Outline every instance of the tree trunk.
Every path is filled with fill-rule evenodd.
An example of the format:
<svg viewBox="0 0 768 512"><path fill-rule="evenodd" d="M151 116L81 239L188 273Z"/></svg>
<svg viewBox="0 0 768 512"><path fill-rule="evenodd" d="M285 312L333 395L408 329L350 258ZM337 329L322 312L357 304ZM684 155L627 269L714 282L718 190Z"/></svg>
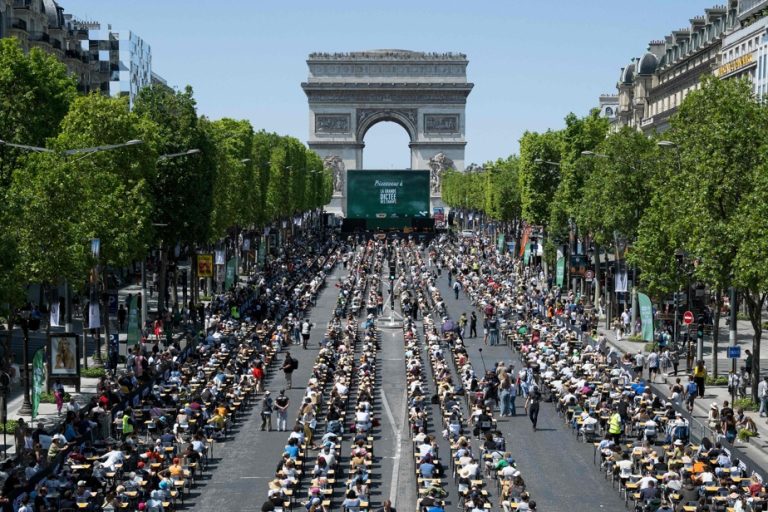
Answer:
<svg viewBox="0 0 768 512"><path fill-rule="evenodd" d="M199 285L197 273L197 251L194 245L192 249L191 266L191 282L189 283L191 291L191 304L196 305L199 297L198 293L198 287Z"/></svg>
<svg viewBox="0 0 768 512"><path fill-rule="evenodd" d="M760 349L762 329L762 309L766 298L766 294L753 290L744 290L744 301L754 332L752 350L753 355L752 370L752 387L751 391L752 399L755 403L758 403L757 384L760 380Z"/></svg>
<svg viewBox="0 0 768 512"><path fill-rule="evenodd" d="M595 241L594 245L593 264L595 269L594 271L593 284L595 288L594 301L594 307L596 312L599 312L600 302L600 289L601 277L600 254L600 249L599 245Z"/></svg>
<svg viewBox="0 0 768 512"><path fill-rule="evenodd" d="M712 347L712 374L716 379L718 376L718 362L717 355L719 339L719 325L721 306L722 308L723 297L722 290L718 289L715 296L716 303L712 333L712 338L713 342Z"/></svg>

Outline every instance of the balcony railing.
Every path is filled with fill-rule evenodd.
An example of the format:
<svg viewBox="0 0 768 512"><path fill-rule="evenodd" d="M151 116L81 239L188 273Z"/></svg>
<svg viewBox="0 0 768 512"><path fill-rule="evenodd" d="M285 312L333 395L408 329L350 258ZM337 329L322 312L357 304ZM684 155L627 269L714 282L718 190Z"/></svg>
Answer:
<svg viewBox="0 0 768 512"><path fill-rule="evenodd" d="M50 37L48 33L40 31L41 32L30 32L28 37L29 41L36 41L50 43Z"/></svg>
<svg viewBox="0 0 768 512"><path fill-rule="evenodd" d="M22 30L26 31L27 29L27 25L26 21L21 19L16 19L18 20L14 20L11 26L14 29Z"/></svg>
<svg viewBox="0 0 768 512"><path fill-rule="evenodd" d="M79 60L84 63L87 63L88 61L87 55L81 53L81 52L74 50L66 50L65 53L65 58L71 58L69 59Z"/></svg>

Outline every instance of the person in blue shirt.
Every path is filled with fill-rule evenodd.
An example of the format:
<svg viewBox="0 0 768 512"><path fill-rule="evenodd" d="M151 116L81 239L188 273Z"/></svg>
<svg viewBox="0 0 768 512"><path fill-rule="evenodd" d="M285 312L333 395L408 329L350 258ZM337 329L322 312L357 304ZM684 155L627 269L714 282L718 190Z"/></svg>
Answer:
<svg viewBox="0 0 768 512"><path fill-rule="evenodd" d="M422 478L428 479L433 478L434 472L435 467L430 458L426 458L419 466L419 470Z"/></svg>
<svg viewBox="0 0 768 512"><path fill-rule="evenodd" d="M291 459L297 459L299 454L299 449L298 442L296 438L290 438L287 445L285 447L284 451L288 454Z"/></svg>

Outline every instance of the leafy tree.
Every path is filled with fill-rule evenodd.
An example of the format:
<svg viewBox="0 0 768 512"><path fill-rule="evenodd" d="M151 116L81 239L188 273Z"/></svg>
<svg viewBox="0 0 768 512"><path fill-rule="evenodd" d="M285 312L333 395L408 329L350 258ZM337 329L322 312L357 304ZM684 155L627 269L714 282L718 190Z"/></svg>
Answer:
<svg viewBox="0 0 768 512"><path fill-rule="evenodd" d="M53 55L36 48L31 49L28 55L24 53L15 38L0 39L0 140L32 146L44 146L46 140L57 133L61 121L66 114L70 104L76 96L76 83L73 77L69 76L65 66ZM10 173L14 168L21 153L3 145L0 149L0 186L6 187L10 182Z"/></svg>
<svg viewBox="0 0 768 512"><path fill-rule="evenodd" d="M744 262L747 255L754 255L754 246L741 247L749 242L744 230L754 229L757 236L762 224L755 222L743 225L750 218L740 214L741 210L755 204L743 202L749 197L755 199L755 186L765 168L768 137L768 110L754 98L751 84L745 80L720 80L709 76L702 83L702 87L688 95L673 119L669 137L678 145L681 171L676 194L682 208L682 214L678 220L681 232L685 233L684 248L695 263L695 277L715 290L725 290L734 280L746 286L742 289L753 326L753 354L756 362L760 359L761 320L760 314L765 298L758 274L746 270ZM759 363L753 366L755 383L759 380ZM735 265L735 258L742 253L741 265Z"/></svg>
<svg viewBox="0 0 768 512"><path fill-rule="evenodd" d="M272 151L277 145L280 139L279 135L262 130L254 134L253 141L253 146L252 161L257 173L260 193L258 207L259 218L255 223L260 226L264 226L273 220L273 213L272 209L273 203L269 201L270 195L274 195L275 191L270 187L272 171L271 158Z"/></svg>
<svg viewBox="0 0 768 512"><path fill-rule="evenodd" d="M150 86L141 90L134 101L134 113L155 123L159 130L157 148L158 154L173 154L195 149L201 150L200 154L185 157L160 160L156 166L156 173L150 180L151 193L155 202L154 223L161 225L157 231L160 240L164 242L165 247L173 246L177 243L189 245L209 241L216 173L214 144L199 123L192 88L188 86L182 91L174 91L164 87Z"/></svg>
<svg viewBox="0 0 768 512"><path fill-rule="evenodd" d="M546 163L551 162L556 163L560 161L562 148L562 136L560 132L548 131L542 134L534 132L525 132L520 140L519 188L521 196L522 216L525 221L533 225L546 225L550 215L550 207L560 181L561 174L559 166Z"/></svg>
<svg viewBox="0 0 768 512"><path fill-rule="evenodd" d="M255 173L251 157L253 149L253 130L249 122L230 119L223 119L211 122L204 118L200 124L208 133L215 149L216 167L217 171L215 181L213 200L214 205L211 216L211 234L214 239L224 236L227 229L236 225L247 226L256 223L260 192L258 177Z"/></svg>
<svg viewBox="0 0 768 512"><path fill-rule="evenodd" d="M27 55L22 51L17 40L13 38L0 39L0 139L8 142L42 147L48 138L56 135L60 123L76 94L75 80L67 74L66 67L53 56L38 49L32 49ZM9 306L20 304L23 299L23 270L16 265L22 264L18 246L17 233L3 228L0 233L0 314L6 314ZM24 168L28 154L2 144L0 148L0 225L7 227L17 224L19 211L11 212L8 207L13 198L8 192L13 180L13 174Z"/></svg>

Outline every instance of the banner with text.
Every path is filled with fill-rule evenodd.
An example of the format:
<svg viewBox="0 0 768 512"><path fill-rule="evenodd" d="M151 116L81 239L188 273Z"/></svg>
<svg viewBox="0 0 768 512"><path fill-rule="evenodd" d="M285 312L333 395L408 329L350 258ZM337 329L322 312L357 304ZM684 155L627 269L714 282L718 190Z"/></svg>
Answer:
<svg viewBox="0 0 768 512"><path fill-rule="evenodd" d="M653 308L651 300L646 294L638 293L638 302L642 327L642 336L644 341L648 341L650 342L654 340L654 329Z"/></svg>
<svg viewBox="0 0 768 512"><path fill-rule="evenodd" d="M347 208L346 217L354 219L366 219L370 228L380 223L390 224L386 220L398 219L405 224L413 217L430 217L430 172L411 170L381 171L364 171L354 170L347 172Z"/></svg>

